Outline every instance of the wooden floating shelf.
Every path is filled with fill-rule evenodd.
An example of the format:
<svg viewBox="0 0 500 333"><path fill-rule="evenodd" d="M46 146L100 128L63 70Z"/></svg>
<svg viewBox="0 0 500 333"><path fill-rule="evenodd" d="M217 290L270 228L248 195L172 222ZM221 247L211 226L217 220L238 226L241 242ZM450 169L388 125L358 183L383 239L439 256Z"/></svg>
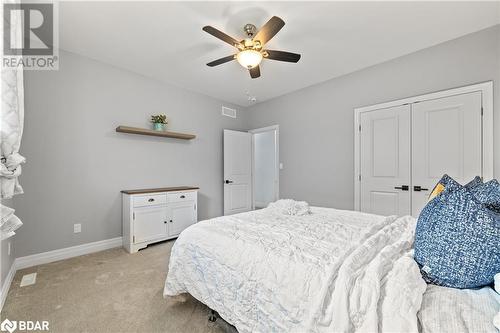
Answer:
<svg viewBox="0 0 500 333"><path fill-rule="evenodd" d="M197 135L181 133L166 131L157 131L149 129L145 129L141 128L124 126L119 126L116 128L116 132L144 135L162 137L174 138L179 139L189 140L194 139Z"/></svg>

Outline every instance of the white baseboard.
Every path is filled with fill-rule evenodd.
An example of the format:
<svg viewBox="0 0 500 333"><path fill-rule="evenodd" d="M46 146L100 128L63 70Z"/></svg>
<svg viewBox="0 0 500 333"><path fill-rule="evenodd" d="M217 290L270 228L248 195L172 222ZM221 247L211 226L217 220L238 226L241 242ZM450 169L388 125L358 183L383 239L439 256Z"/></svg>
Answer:
<svg viewBox="0 0 500 333"><path fill-rule="evenodd" d="M4 303L6 299L7 295L16 272L15 262L13 262L5 279L1 287L0 294L0 313L3 308Z"/></svg>
<svg viewBox="0 0 500 333"><path fill-rule="evenodd" d="M16 258L14 263L16 270L27 268L56 261L70 258L101 251L122 246L122 237L117 237L115 238L93 242L65 248L41 253L22 257Z"/></svg>
<svg viewBox="0 0 500 333"><path fill-rule="evenodd" d="M0 294L0 312L1 312L13 279L17 270L31 267L56 261L75 257L122 246L122 237L117 237L115 238L93 242L65 248L46 252L22 257L16 258L13 263L6 278L1 287Z"/></svg>

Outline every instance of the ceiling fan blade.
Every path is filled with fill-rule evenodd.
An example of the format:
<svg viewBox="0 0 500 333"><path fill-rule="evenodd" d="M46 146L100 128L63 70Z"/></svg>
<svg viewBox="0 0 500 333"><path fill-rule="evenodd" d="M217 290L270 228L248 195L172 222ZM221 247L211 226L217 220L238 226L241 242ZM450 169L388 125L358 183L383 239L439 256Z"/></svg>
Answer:
<svg viewBox="0 0 500 333"><path fill-rule="evenodd" d="M261 27L261 28L253 38L253 40L257 40L260 41L261 45L265 44L277 34L285 24L285 22L280 18L276 16L273 16L265 25Z"/></svg>
<svg viewBox="0 0 500 333"><path fill-rule="evenodd" d="M300 54L293 53L289 52L273 50L265 50L265 53L267 53L267 59L275 60L280 61L291 62L296 63L300 60L301 56Z"/></svg>
<svg viewBox="0 0 500 333"><path fill-rule="evenodd" d="M211 62L207 63L207 66L212 67L225 63L231 61L235 59L236 55L231 55L229 56L228 56L215 60Z"/></svg>
<svg viewBox="0 0 500 333"><path fill-rule="evenodd" d="M237 47L240 43L240 42L219 30L211 26L206 26L202 28L202 30L223 41L233 46L233 47Z"/></svg>
<svg viewBox="0 0 500 333"><path fill-rule="evenodd" d="M260 68L261 67L257 66L248 70L250 71L249 72L252 79L254 79L260 77Z"/></svg>

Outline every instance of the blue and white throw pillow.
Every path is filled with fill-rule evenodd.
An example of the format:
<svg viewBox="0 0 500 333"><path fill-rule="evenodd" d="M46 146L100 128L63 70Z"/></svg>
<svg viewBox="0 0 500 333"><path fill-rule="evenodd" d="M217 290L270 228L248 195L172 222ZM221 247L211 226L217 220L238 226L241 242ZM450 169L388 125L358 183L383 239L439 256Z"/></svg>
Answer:
<svg viewBox="0 0 500 333"><path fill-rule="evenodd" d="M500 213L500 185L496 179L494 179L484 183L476 184L469 189L476 199L487 206L488 208L496 211Z"/></svg>
<svg viewBox="0 0 500 333"><path fill-rule="evenodd" d="M473 179L473 180L466 184L465 187L470 190L474 189L478 186L484 185L483 184L481 177L477 176ZM446 174L445 176L447 176Z"/></svg>
<svg viewBox="0 0 500 333"><path fill-rule="evenodd" d="M491 284L496 273L500 271L500 214L478 200L472 192L474 188L482 186L477 182L464 187L452 180L445 178L445 190L429 201L420 214L416 228L415 243L415 259L421 268L422 275L428 283L457 288L473 288Z"/></svg>

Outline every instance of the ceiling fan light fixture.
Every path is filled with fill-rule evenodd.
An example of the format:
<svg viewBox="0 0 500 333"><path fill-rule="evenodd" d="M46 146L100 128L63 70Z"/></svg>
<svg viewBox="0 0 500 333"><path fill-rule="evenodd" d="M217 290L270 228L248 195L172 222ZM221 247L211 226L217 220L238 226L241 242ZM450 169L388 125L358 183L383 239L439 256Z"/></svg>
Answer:
<svg viewBox="0 0 500 333"><path fill-rule="evenodd" d="M252 24L245 25L244 30L246 37L242 40L238 40L211 26L204 26L202 30L237 49L236 53L228 56L217 59L208 63L207 66L214 67L235 60L247 70L251 78L254 79L261 77L260 68L260 64L264 58L270 60L293 63L297 63L300 59L301 55L296 53L274 50L264 49L264 47L283 27L286 23L280 18L274 15L270 20L265 23L259 30Z"/></svg>
<svg viewBox="0 0 500 333"><path fill-rule="evenodd" d="M249 50L244 50L238 53L237 56L237 60L244 68L249 69L253 68L257 66L261 63L263 56L259 51L248 49Z"/></svg>

